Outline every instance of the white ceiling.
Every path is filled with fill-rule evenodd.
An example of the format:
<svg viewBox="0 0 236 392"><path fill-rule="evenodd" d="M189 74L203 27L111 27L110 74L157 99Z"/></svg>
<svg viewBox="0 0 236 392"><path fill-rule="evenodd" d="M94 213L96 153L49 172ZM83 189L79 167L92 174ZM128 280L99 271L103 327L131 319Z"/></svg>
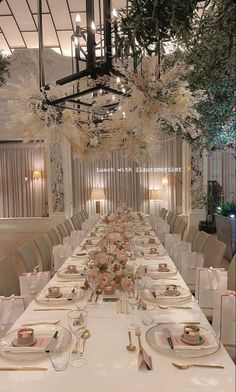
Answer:
<svg viewBox="0 0 236 392"><path fill-rule="evenodd" d="M0 4L0 47L6 54L10 54L16 48L38 48L37 21L37 0L3 0ZM71 35L73 34L75 26L75 17L79 12L81 16L81 27L85 27L86 15L86 0L42 0L43 6L43 18L44 40L44 46L54 49L59 53L67 56L71 54ZM126 5L126 0L113 0L111 5L118 10ZM94 0L95 8L95 23L98 23L98 4L99 0Z"/></svg>

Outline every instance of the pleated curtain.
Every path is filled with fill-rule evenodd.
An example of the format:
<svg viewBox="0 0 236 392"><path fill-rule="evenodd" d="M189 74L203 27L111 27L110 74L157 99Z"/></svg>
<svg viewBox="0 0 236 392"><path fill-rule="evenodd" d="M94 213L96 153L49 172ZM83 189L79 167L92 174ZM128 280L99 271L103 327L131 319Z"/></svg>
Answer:
<svg viewBox="0 0 236 392"><path fill-rule="evenodd" d="M0 143L0 218L23 217L28 217L47 216L47 196L45 180L45 155L44 147L40 143L3 142L5 143ZM37 170L41 172L43 176L43 179L33 180L33 172Z"/></svg>
<svg viewBox="0 0 236 392"><path fill-rule="evenodd" d="M148 213L150 209L149 191L152 189L162 189L163 193L163 198L160 205L173 210L176 210L176 179L178 175L174 173L151 172L152 169L175 168L181 165L181 157L178 152L176 139L171 138L168 136L163 136L163 138L160 150L147 162L138 163L127 159L122 151L112 153L110 160L96 161L92 163L87 163L83 160L77 157L73 159L73 202L75 211L86 208L90 213L94 211L94 200L91 200L91 192L93 188L103 188L105 193L105 200L101 201L102 212L112 211L116 209L117 201L126 201L133 210ZM162 184L162 177L168 178L168 184Z"/></svg>

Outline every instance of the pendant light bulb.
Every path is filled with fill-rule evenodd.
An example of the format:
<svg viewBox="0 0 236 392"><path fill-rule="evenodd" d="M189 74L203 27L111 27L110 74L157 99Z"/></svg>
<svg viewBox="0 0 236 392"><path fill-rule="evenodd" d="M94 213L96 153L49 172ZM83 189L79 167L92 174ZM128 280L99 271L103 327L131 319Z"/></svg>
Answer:
<svg viewBox="0 0 236 392"><path fill-rule="evenodd" d="M80 14L77 14L75 19L76 25L77 26L79 26L81 21L81 17Z"/></svg>
<svg viewBox="0 0 236 392"><path fill-rule="evenodd" d="M93 20L91 23L91 28L94 33L96 30L96 26Z"/></svg>

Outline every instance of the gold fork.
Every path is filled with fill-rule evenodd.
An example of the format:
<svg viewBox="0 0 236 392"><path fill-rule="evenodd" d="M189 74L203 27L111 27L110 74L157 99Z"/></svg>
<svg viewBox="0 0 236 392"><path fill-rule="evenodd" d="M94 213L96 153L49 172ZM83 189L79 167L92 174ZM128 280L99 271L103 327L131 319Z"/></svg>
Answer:
<svg viewBox="0 0 236 392"><path fill-rule="evenodd" d="M191 367L198 367L211 368L224 369L224 366L219 365L215 365L199 364L187 364L183 365L172 362L173 365L177 368L183 370L185 370Z"/></svg>

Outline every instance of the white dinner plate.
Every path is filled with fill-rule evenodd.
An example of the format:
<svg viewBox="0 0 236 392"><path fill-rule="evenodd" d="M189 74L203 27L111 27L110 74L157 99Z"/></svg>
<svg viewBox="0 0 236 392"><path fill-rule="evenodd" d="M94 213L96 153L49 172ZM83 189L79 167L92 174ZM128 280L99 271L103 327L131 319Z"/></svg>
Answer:
<svg viewBox="0 0 236 392"><path fill-rule="evenodd" d="M150 346L155 349L165 354L175 356L186 358L203 357L215 353L219 349L220 343L212 328L201 327L199 324L200 334L204 340L201 345L193 346L185 343L180 339L184 331L184 327L186 324L182 323L178 323L174 324L172 323L166 324L162 324L156 325L150 328L146 333L146 339ZM164 328L168 328L171 332L171 336L174 347L174 349L171 349L166 338L162 332Z"/></svg>
<svg viewBox="0 0 236 392"><path fill-rule="evenodd" d="M44 351L37 351L37 349L33 347L29 348L24 347L25 351L21 350L21 346L17 352L18 347L13 347L12 343L17 336L17 331L21 328L18 329L10 332L5 335L0 341L0 354L4 357L10 360L21 361L31 361L43 358L48 357L48 353ZM55 348L59 350L64 350L68 349L71 343L71 332L66 328L61 326L48 324L39 325L35 324L30 327L34 329L34 335L36 339L40 340L40 338L52 338L55 332L58 331L57 340L57 345Z"/></svg>

